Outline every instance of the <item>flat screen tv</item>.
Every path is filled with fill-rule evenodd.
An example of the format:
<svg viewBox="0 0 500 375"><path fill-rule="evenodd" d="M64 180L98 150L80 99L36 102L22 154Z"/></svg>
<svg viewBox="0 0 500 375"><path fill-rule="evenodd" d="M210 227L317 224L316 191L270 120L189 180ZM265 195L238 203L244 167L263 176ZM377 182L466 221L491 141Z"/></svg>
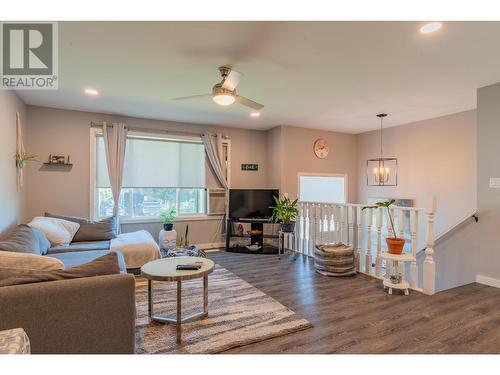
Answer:
<svg viewBox="0 0 500 375"><path fill-rule="evenodd" d="M270 219L273 210L269 207L274 205L274 201L273 196L279 196L279 190L275 189L230 189L229 196L229 217L232 219Z"/></svg>

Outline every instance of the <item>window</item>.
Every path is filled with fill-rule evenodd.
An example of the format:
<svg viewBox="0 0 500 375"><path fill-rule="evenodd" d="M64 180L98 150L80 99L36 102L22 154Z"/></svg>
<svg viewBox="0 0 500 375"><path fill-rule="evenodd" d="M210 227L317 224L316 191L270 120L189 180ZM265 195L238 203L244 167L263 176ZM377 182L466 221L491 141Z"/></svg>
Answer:
<svg viewBox="0 0 500 375"><path fill-rule="evenodd" d="M176 207L179 216L206 214L205 150L203 144L199 138L178 138L147 135L129 132L127 139L122 186L119 202L119 215L125 218L156 218L162 209ZM113 200L108 176L103 135L99 133L94 133L94 140L95 180L93 190L93 199L94 217L98 218L112 215L113 209Z"/></svg>
<svg viewBox="0 0 500 375"><path fill-rule="evenodd" d="M299 200L307 202L338 203L346 203L346 192L347 176L345 175L329 174L311 174L299 173Z"/></svg>

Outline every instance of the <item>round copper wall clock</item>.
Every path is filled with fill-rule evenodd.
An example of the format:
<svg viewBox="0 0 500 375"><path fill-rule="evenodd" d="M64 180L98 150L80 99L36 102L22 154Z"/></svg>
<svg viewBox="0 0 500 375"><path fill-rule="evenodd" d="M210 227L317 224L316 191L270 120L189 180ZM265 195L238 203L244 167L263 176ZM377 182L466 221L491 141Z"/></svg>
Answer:
<svg viewBox="0 0 500 375"><path fill-rule="evenodd" d="M329 148L327 143L326 140L322 139L317 139L314 143L314 152L317 157L321 159L326 158L329 152Z"/></svg>

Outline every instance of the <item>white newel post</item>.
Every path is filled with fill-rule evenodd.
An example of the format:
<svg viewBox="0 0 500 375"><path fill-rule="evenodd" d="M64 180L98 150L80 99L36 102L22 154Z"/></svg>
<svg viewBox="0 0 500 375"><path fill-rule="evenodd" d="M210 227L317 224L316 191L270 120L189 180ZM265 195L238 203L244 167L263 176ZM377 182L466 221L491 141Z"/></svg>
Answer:
<svg viewBox="0 0 500 375"><path fill-rule="evenodd" d="M434 244L434 217L436 209L436 198L431 196L427 209L427 246L425 251L425 255L423 274L423 293L426 294L431 295L435 293L435 288L436 272L435 263L433 258L434 250L433 248Z"/></svg>

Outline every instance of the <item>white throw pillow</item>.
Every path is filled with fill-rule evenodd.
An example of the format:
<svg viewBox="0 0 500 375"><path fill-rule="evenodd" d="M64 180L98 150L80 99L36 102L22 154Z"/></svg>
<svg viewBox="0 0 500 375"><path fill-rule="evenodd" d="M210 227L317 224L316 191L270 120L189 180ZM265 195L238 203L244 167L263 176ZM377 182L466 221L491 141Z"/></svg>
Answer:
<svg viewBox="0 0 500 375"><path fill-rule="evenodd" d="M0 277L1 277L3 269L10 271L14 270L27 271L45 271L64 270L64 265L62 261L58 259L47 256L44 256L33 254L12 252L8 251L0 251Z"/></svg>
<svg viewBox="0 0 500 375"><path fill-rule="evenodd" d="M34 218L28 225L31 227L36 228L42 231L46 236L52 245L53 246L61 245L66 246L70 244L74 236L78 230L80 226L78 223L56 218L38 216Z"/></svg>

